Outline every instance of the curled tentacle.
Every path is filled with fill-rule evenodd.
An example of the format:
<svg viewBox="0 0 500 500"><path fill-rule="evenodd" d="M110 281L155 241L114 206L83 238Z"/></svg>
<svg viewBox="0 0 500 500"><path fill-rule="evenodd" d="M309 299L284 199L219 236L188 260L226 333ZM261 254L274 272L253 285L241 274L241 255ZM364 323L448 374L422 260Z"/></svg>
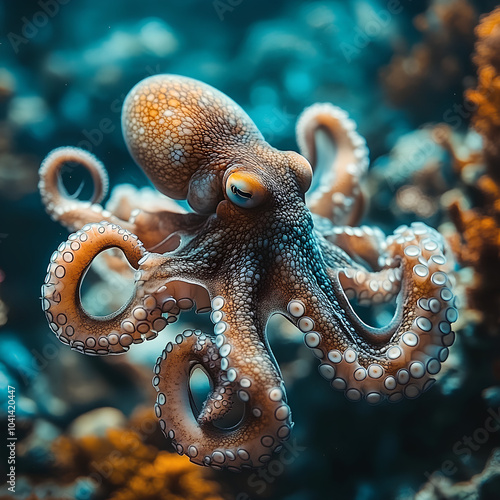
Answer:
<svg viewBox="0 0 500 500"><path fill-rule="evenodd" d="M340 282L350 281L351 288L355 285L356 275L348 271L338 271L339 278L332 280L338 301L334 309L345 311L336 318L323 302L326 298L316 292L316 301L305 298L291 301L288 308L288 316L305 332L305 342L321 360L319 371L336 389L343 390L350 400L365 398L369 403L377 403L386 397L391 401L397 401L403 397L414 398L432 386L443 362L447 359L449 347L453 344L455 337L450 325L458 318L448 276L444 242L438 233L425 225L414 223L411 228L403 227L398 229L395 234L387 239L388 253L393 258L401 257L401 266L393 270L396 279L401 275L401 291L398 297L397 310L392 322L384 329L372 328L361 321L351 307ZM362 282L375 287L380 286L380 273L366 273ZM389 293L393 293L395 283L392 281ZM345 332L342 336L335 335L339 331Z"/></svg>
<svg viewBox="0 0 500 500"><path fill-rule="evenodd" d="M244 467L260 467L271 459L271 455L289 435L292 426L290 410L286 402L283 382L263 342L259 340L253 324L244 318L241 309L238 313L234 308L234 303L217 296L212 301L212 319L215 323L216 342L200 332L188 331L176 338L176 345L169 344L157 362L153 384L159 392L156 409L164 433L173 440L173 444L180 454L186 453L194 463L229 468L235 470ZM187 380L196 365L203 367L213 382L214 390L207 398L199 416L194 416L190 403ZM242 419L236 426L226 429L214 426L214 422L227 413L235 402L235 397L246 405Z"/></svg>
<svg viewBox="0 0 500 500"><path fill-rule="evenodd" d="M143 169L158 190L174 199L187 199L192 208L199 213L206 214L214 213L218 203L224 199L223 178L228 169L249 166L260 169L264 165L293 169L304 193L309 186L311 177L310 164L295 152L280 152L270 147L246 113L230 98L208 85L189 78L173 75L156 75L142 81L131 90L124 103L122 118L124 136L132 156Z"/></svg>
<svg viewBox="0 0 500 500"><path fill-rule="evenodd" d="M153 338L166 326L167 320L161 314L176 310L176 300L165 287L149 294L144 292L141 281L136 281L134 295L119 311L104 317L96 317L89 314L83 309L80 299L80 285L87 270L95 256L106 249L116 247L122 250L131 266L138 270L143 258L150 256L136 236L118 226L105 222L98 224L87 224L79 231L69 236L68 240L62 243L52 255L42 290L42 304L51 328L61 341L86 354L114 354L127 351L132 343L139 343Z"/></svg>
<svg viewBox="0 0 500 500"><path fill-rule="evenodd" d="M103 164L92 154L82 149L71 147L62 147L54 150L44 159L39 170L39 188L43 202L47 211L54 221L59 221L71 230L77 230L86 223L95 222L110 218L111 214L103 209L99 204L106 195L108 187L108 176ZM93 195L91 201L81 201L68 195L62 186L60 180L61 169L67 162L74 162L83 166L92 176L94 187ZM118 219L110 222L118 223Z"/></svg>
<svg viewBox="0 0 500 500"><path fill-rule="evenodd" d="M329 219L336 225L354 225L362 218L365 202L365 197L362 191L361 182L369 164L368 153L365 140L356 131L356 125L343 110L329 103L311 105L302 113L297 123L296 130L297 141L301 152L310 162L315 173L312 190L309 194L307 203L312 212Z"/></svg>

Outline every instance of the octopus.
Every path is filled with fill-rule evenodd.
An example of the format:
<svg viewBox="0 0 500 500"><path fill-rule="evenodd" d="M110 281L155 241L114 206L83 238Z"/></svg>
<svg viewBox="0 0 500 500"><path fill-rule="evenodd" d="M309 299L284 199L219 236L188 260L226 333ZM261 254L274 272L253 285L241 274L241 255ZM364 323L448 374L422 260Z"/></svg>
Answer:
<svg viewBox="0 0 500 500"><path fill-rule="evenodd" d="M226 95L204 83L183 76L157 75L139 82L126 97L121 115L124 137L131 154L158 191L122 186L105 207L100 203L108 189L106 169L94 155L76 148L63 147L50 152L40 167L40 189L44 205L51 216L73 232L52 254L42 291L42 304L51 329L62 342L87 355L123 354L132 346L154 338L185 309L210 314L213 331L186 330L165 346L154 367L155 409L162 430L178 451L196 464L237 471L264 466L290 436L293 424L282 375L271 350L266 331L267 320L277 312L298 327L305 344L319 361L319 374L335 389L343 392L349 400L375 404L415 398L432 386L456 336L450 325L457 319L452 283L453 258L441 234L421 222L398 228L388 237L379 228L359 225L368 201L362 183L369 164L366 143L345 111L327 102L308 107L297 121L297 140L301 153L278 150L269 145L246 113ZM116 253L105 253L108 271L133 275L134 290L128 302L109 316L93 316L82 307L79 286L94 258L110 248ZM92 174L94 194L88 202L69 196L59 180L62 166L76 161ZM383 328L365 324L356 311L356 302L367 307L390 302L396 307L392 319ZM189 378L200 367L212 383L200 408L194 404ZM223 424L237 410L241 413L234 425ZM191 210L184 210L175 200L186 200Z"/></svg>

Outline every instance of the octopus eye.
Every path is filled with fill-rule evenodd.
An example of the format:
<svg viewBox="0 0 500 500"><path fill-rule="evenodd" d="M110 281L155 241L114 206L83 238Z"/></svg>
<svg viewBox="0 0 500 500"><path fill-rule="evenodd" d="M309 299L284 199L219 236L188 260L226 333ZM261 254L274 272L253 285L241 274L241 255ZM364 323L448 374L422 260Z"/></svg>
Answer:
<svg viewBox="0 0 500 500"><path fill-rule="evenodd" d="M242 172L234 172L227 178L226 185L226 195L229 200L239 206L245 208L253 208L260 204L263 200L266 193L266 189L254 175Z"/></svg>

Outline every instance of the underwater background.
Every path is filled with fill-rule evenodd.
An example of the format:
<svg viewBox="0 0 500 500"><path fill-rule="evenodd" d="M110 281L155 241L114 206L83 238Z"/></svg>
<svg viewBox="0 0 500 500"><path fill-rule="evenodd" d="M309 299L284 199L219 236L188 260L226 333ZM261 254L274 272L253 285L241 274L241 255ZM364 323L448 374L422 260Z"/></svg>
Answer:
<svg viewBox="0 0 500 500"><path fill-rule="evenodd" d="M391 0L341 1L185 0L181 2L68 0L0 1L0 355L1 421L7 423L8 385L16 388L16 493L0 486L0 498L45 499L317 499L379 500L500 499L500 11L494 11L496 2L463 0L405 1ZM127 153L120 126L121 106L126 94L140 79L159 73L181 74L202 80L229 95L249 114L270 144L278 148L297 150L294 127L301 110L316 102L330 102L347 110L368 142L371 164L366 183L371 203L363 222L391 233L397 226L420 220L440 230L452 246L457 260L456 285L460 301L457 340L434 388L416 400L376 406L350 402L318 376L317 365L296 329L273 320L270 329L273 350L282 369L295 425L288 447L262 470L237 474L201 468L178 456L160 432L152 407L157 394L151 384L151 368L167 341L187 327L211 328L206 318L186 313L155 340L132 349L126 356L94 358L67 349L50 331L40 306L40 289L51 253L69 233L45 213L38 190L38 166L51 149L66 145L83 147L96 155L108 168L111 188L123 182L145 187L149 182ZM82 290L85 307L99 315L122 304L121 283L103 282L91 271ZM81 191L79 198L91 197L91 182L77 169L69 169L62 177L68 192ZM8 470L7 457L0 464L3 480Z"/></svg>

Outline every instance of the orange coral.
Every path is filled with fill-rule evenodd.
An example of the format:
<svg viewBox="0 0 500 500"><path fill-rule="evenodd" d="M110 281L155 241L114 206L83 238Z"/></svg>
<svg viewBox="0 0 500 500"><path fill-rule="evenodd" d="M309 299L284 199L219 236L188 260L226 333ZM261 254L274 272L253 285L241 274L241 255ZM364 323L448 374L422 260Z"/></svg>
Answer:
<svg viewBox="0 0 500 500"><path fill-rule="evenodd" d="M498 312L500 308L500 227L496 218L488 215L481 214L479 210L462 210L456 202L450 206L450 214L460 235L453 238L452 243L453 249L462 265L473 265L475 272L474 282L468 289L470 306L483 313L485 322L494 332L500 325Z"/></svg>
<svg viewBox="0 0 500 500"><path fill-rule="evenodd" d="M500 6L488 15L482 18L481 22L476 29L477 40L473 59L478 68L478 81L477 88L466 91L466 97L477 107L472 122L474 126L484 137L486 158L490 174L498 180L500 176L500 170L497 165L500 160L500 147L498 141L500 133L500 12Z"/></svg>
<svg viewBox="0 0 500 500"><path fill-rule="evenodd" d="M87 476L99 486L99 493L112 500L179 500L188 498L194 500L200 499L221 500L219 484L210 479L210 471L191 464L187 458L157 448L146 442L159 430L148 425L154 420L149 410L133 417L129 423L132 428L122 429L109 429L105 437L87 436L77 439L66 436L59 438L53 446L58 471L64 480L73 481L80 476ZM138 429L149 429L144 432Z"/></svg>
<svg viewBox="0 0 500 500"><path fill-rule="evenodd" d="M452 156L454 170L460 177L463 183L463 188L469 192L478 205L473 208L466 208L463 197L458 190L448 192L452 201L448 207L451 220L455 225L458 232L448 237L453 250L461 266L471 266L474 270L474 280L467 288L469 307L481 313L485 323L491 333L498 331L500 320L498 313L500 309L500 188L495 179L485 172L484 162L485 158L473 152L466 158L461 158L457 155L451 140L447 136L446 131L440 133L440 143L449 150Z"/></svg>
<svg viewBox="0 0 500 500"><path fill-rule="evenodd" d="M198 499L217 500L221 498L218 492L219 488L218 484L212 481L208 481L200 471L187 460L179 456L160 450L152 463L143 464L137 474L130 478L124 487L112 494L109 500L164 499L172 500L191 499Z"/></svg>
<svg viewBox="0 0 500 500"><path fill-rule="evenodd" d="M475 46L476 50L473 59L478 67L478 84L476 89L467 91L465 96L477 106L471 122L484 139L484 147L482 158L474 154L463 160L455 153L448 134L445 129L440 135L443 145L451 152L455 170L469 190L476 204L475 208L465 209L458 199L450 205L450 215L459 233L451 237L451 243L460 263L475 268L474 281L468 288L469 305L482 313L486 325L491 333L498 332L500 321L499 313L500 307L500 180L500 147L497 143L500 136L500 51L500 7L483 18L476 30L478 40ZM475 175L470 177L471 168Z"/></svg>

